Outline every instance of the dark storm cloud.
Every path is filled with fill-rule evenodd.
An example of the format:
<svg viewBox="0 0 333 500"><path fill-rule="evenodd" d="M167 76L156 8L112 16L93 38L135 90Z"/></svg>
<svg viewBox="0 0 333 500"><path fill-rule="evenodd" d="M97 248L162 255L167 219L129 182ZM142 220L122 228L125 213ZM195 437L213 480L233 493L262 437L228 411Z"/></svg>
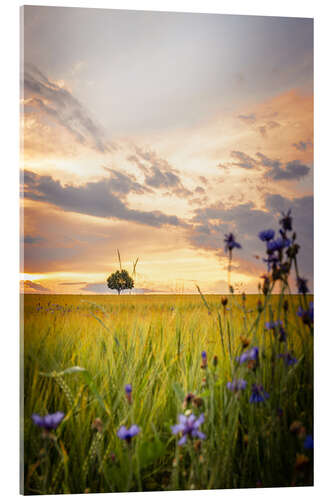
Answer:
<svg viewBox="0 0 333 500"><path fill-rule="evenodd" d="M30 100L25 107L25 112L31 107L37 108L40 112L45 114L65 128L71 133L78 143L87 145L91 144L93 148L100 152L104 153L113 148L105 139L102 130L93 120L85 108L68 90L49 80L36 66L26 63L24 70L24 89L25 99L30 98Z"/></svg>
<svg viewBox="0 0 333 500"><path fill-rule="evenodd" d="M131 209L112 192L112 178L104 179L94 182L88 182L80 186L69 185L69 184L62 186L60 182L54 179L50 176L41 176L29 171L25 171L24 176L24 196L28 199L50 203L66 211L74 212L104 218L113 218L135 222L155 227L159 227L166 224L176 226L185 225L177 216L171 215L167 215L159 211L146 212L138 210Z"/></svg>
<svg viewBox="0 0 333 500"><path fill-rule="evenodd" d="M172 194L181 197L187 197L192 195L193 193L184 186L182 182L178 171L171 166L168 161L160 157L153 151L148 151L136 146L135 148L136 154L128 156L128 160L135 163L140 170L144 173L146 186L156 189L167 189L168 193L165 194Z"/></svg>

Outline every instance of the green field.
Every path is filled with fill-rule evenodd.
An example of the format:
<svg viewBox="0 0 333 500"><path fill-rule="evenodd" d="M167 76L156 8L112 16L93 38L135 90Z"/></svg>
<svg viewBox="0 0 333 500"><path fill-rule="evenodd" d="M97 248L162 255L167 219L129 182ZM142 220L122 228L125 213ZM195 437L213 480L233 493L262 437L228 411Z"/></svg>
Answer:
<svg viewBox="0 0 333 500"><path fill-rule="evenodd" d="M313 450L306 446L306 436L313 436L313 331L296 313L300 303L304 309L313 298L306 296L269 296L260 298L265 310L257 312L259 295L229 296L226 308L221 303L221 297L209 295L203 298L198 295L113 296L22 295L22 342L24 346L24 476L24 493L29 494L235 488L311 485L313 481ZM189 439L184 446L178 446L179 437L170 432L179 414L184 413L184 397L192 392L197 398L185 408L197 416L204 412L205 420L201 427L207 439ZM54 432L45 434L30 418L33 413L44 414L64 411L65 417ZM141 431L129 443L116 436L119 426L137 424ZM235 358L254 346L259 348L259 361L239 363ZM260 384L269 395L263 402L250 402L253 383ZM279 340L279 330L265 330L264 323L273 320L282 320L287 342ZM247 380L245 391L231 392L225 384L235 378ZM289 352L298 360L289 366L281 355ZM132 384L132 404L127 403L125 384ZM207 368L202 368L202 351L207 351ZM286 299L289 307L283 307Z"/></svg>

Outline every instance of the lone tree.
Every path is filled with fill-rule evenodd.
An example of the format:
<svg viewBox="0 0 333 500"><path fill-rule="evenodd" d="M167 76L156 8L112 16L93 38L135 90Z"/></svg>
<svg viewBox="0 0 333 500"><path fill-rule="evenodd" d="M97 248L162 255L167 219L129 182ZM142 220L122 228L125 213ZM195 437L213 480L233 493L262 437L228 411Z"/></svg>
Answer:
<svg viewBox="0 0 333 500"><path fill-rule="evenodd" d="M126 270L122 269L123 270L118 270L112 274L107 278L107 286L111 289L115 289L118 291L118 295L120 295L121 291L127 289L132 289L134 286L134 281L133 279Z"/></svg>

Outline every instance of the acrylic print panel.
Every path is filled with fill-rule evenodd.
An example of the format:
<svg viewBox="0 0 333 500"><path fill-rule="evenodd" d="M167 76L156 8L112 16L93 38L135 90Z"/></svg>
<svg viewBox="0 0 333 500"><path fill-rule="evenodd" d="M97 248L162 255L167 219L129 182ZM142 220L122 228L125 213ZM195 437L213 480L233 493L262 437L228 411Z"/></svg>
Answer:
<svg viewBox="0 0 333 500"><path fill-rule="evenodd" d="M313 485L313 19L43 7L22 8L22 238L22 358L22 493L49 494L304 486Z"/></svg>

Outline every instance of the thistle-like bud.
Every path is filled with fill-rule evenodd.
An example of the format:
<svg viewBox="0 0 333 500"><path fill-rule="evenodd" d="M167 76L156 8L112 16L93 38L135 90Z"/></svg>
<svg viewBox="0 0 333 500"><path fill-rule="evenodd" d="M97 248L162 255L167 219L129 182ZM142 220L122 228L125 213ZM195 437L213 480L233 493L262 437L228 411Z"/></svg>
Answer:
<svg viewBox="0 0 333 500"><path fill-rule="evenodd" d="M213 366L216 367L218 363L218 359L217 355L214 355L213 360Z"/></svg>
<svg viewBox="0 0 333 500"><path fill-rule="evenodd" d="M224 308L225 306L226 308L226 306L228 302L228 298L227 297L223 297L221 298L221 302Z"/></svg>
<svg viewBox="0 0 333 500"><path fill-rule="evenodd" d="M93 422L92 425L92 429L97 431L101 433L103 430L103 424L100 418L96 418Z"/></svg>

